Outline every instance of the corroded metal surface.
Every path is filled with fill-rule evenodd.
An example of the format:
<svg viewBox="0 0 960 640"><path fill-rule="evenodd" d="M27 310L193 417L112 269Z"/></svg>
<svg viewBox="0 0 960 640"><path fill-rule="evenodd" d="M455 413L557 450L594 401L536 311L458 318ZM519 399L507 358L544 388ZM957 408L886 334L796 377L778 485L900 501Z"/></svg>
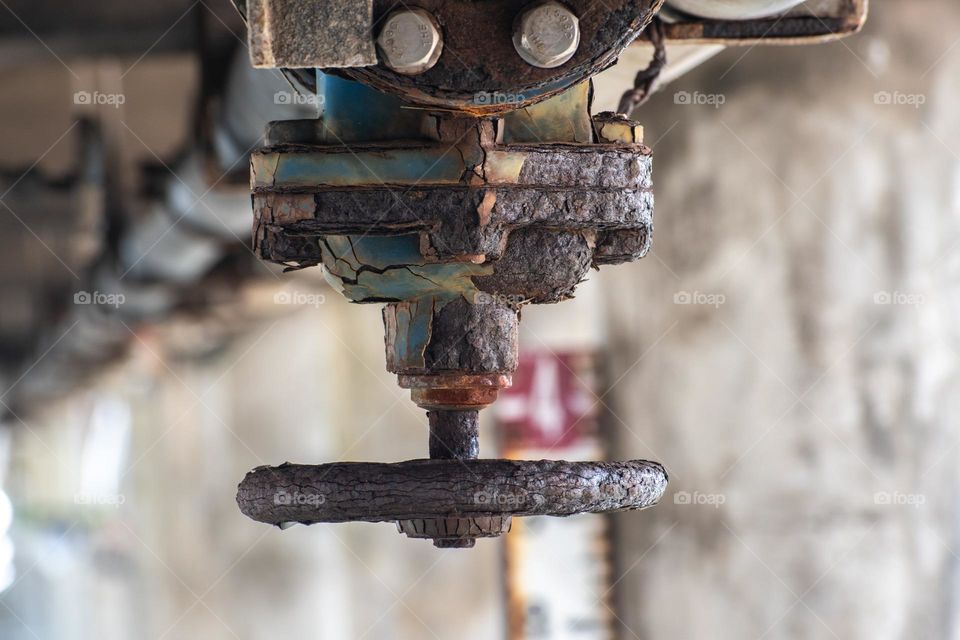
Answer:
<svg viewBox="0 0 960 640"><path fill-rule="evenodd" d="M415 403L426 409L483 408L495 400L499 390L508 386L517 364L519 315L517 309L503 302L473 303L460 296L431 296L387 304L383 310L387 370L399 375L400 387L411 389L411 396Z"/></svg>
<svg viewBox="0 0 960 640"><path fill-rule="evenodd" d="M472 410L460 411L428 411L428 418L430 431L429 450L431 459L476 459L479 454L479 416L478 411Z"/></svg>
<svg viewBox="0 0 960 640"><path fill-rule="evenodd" d="M255 219L254 243L257 254L263 259L292 266L305 267L322 263L318 238L324 234L366 234L372 225L380 224L382 233L418 233L425 255L435 260L480 258L495 260L503 254L508 237L515 229L536 224L550 225L573 230L612 231L643 228L652 233L653 193L647 189L615 189L584 191L573 188L548 190L491 188L485 189L464 187L445 189L416 188L403 191L374 189L362 192L351 190L329 190L313 194L262 194L254 197ZM386 211L390 217L389 223L383 218Z"/></svg>
<svg viewBox="0 0 960 640"><path fill-rule="evenodd" d="M416 403L426 409L477 409L492 403L517 365L519 309L524 305L558 302L570 297L592 267L640 258L649 248L652 229L651 154L643 144L640 126L622 117L604 113L591 120L589 82L545 102L519 110L500 121L453 114L421 114L402 125L404 137L387 145L377 124L371 140L350 144L303 143L311 128L290 126L299 143L276 144L253 155L250 168L255 218L254 245L260 257L297 268L321 264L330 284L354 303L383 303L387 370L398 374ZM343 109L336 109L331 120L320 127L326 141L340 129L362 138ZM336 96L356 94L350 84L338 79Z"/></svg>
<svg viewBox="0 0 960 640"><path fill-rule="evenodd" d="M432 538L435 546L442 548L468 548L474 546L476 538L497 536L510 531L511 516L475 516L471 517L451 517L403 520L397 522L398 530L412 538ZM428 412L430 431L429 447L431 459L463 460L477 458L479 454L479 412L475 410L433 410Z"/></svg>
<svg viewBox="0 0 960 640"><path fill-rule="evenodd" d="M348 235L329 235L319 238L325 277L335 289L354 302L386 302L418 299L426 297L447 299L458 295L473 298L478 289L472 278L493 273L492 265L474 264L470 262L441 262L429 261L421 255L419 236L410 234L396 236Z"/></svg>
<svg viewBox="0 0 960 640"><path fill-rule="evenodd" d="M285 464L277 467L260 467L250 472L239 486L237 500L242 512L252 519L269 524L362 521L372 522L478 516L541 515L563 516L586 512L596 513L649 507L659 502L667 483L666 471L659 464L645 461L609 462L481 460L414 460L397 463L348 462L320 465Z"/></svg>
<svg viewBox="0 0 960 640"><path fill-rule="evenodd" d="M419 406L430 411L440 411L479 410L491 404L495 401L500 390L510 387L512 383L512 375L508 373L478 374L436 373L420 375L399 373L398 378L399 387L410 389L412 400ZM505 340L499 349L515 344ZM508 356L515 357L515 350Z"/></svg>
<svg viewBox="0 0 960 640"><path fill-rule="evenodd" d="M388 370L399 374L412 375L454 372L458 374L496 374L513 372L517 364L516 356L518 329L517 311L505 303L474 304L460 297L453 297L446 300L431 298L398 302L385 305L383 313L387 344L386 362ZM411 388L422 386L413 384Z"/></svg>
<svg viewBox="0 0 960 640"><path fill-rule="evenodd" d="M491 122L473 121L454 146L443 142L391 148L380 145L353 145L349 147L273 147L253 156L252 173L256 250L263 259L301 266L317 265L322 259L317 239L322 235L366 234L375 226L377 234L418 232L424 258L434 260L497 258L503 254L511 231L533 224L582 231L649 229L652 225L651 159L649 150L638 142L621 142L637 134L636 125L606 120L601 122L607 144L506 145L495 143L496 133Z"/></svg>
<svg viewBox="0 0 960 640"><path fill-rule="evenodd" d="M743 20L722 20L680 15L677 20L664 25L664 37L668 40L696 43L720 43L728 45L736 45L814 43L833 40L851 35L860 31L867 19L869 0L825 0L814 4L806 3L798 8L780 15L763 18Z"/></svg>
<svg viewBox="0 0 960 640"><path fill-rule="evenodd" d="M587 82L540 104L521 108L501 121L448 113L435 114L399 109L394 98L383 97L371 109L397 110L398 120L364 128L346 108L334 108L325 121L276 124L269 133L274 144L253 155L251 173L255 219L254 246L261 257L297 268L320 264L329 283L354 303L383 303L386 366L429 416L431 459L391 464L353 463L313 466L289 465L254 470L239 487L238 504L253 519L282 526L289 522L396 521L400 531L412 537L432 538L439 547L470 547L478 537L497 536L509 529L512 515L565 515L647 507L661 498L667 475L654 462L586 463L478 460L478 411L496 400L518 366L519 311L525 304L557 302L569 298L591 267L636 259L648 250L652 228L651 156L637 124L611 114L589 117L591 88ZM336 79L337 97L372 93Z"/></svg>
<svg viewBox="0 0 960 640"><path fill-rule="evenodd" d="M441 54L432 68L412 76L397 72L375 60L374 36L379 36L388 15L397 7L393 0L372 0L372 17L367 14L371 0L355 3L342 0L312 0L303 4L274 0L250 0L250 10L234 0L241 12L247 14L252 62L257 66L287 67L287 73L295 73L297 68L325 68L399 97L412 104L457 109L486 114L502 113L549 98L591 77L614 62L621 51L638 36L660 8L664 0L610 0L600 6L593 0L566 0L565 4L577 18L580 41L571 58L558 66L546 69L531 65L518 54L513 45L514 29L526 7L511 0L420 0L415 7L430 13L439 23L448 55ZM518 102L511 104L489 99L491 95L513 95Z"/></svg>
<svg viewBox="0 0 960 640"><path fill-rule="evenodd" d="M622 114L607 111L598 114L593 117L594 125L598 139L602 142L613 144L629 144L642 143L644 138L644 130L643 126Z"/></svg>
<svg viewBox="0 0 960 640"><path fill-rule="evenodd" d="M408 76L394 72L382 65L340 70L342 74L385 92L397 94L411 104L461 109L479 113L500 113L547 98L589 78L615 61L620 52L636 38L662 4L662 0L608 0L601 5L594 0L568 0L564 3L579 19L580 43L571 59L556 68L537 68L521 58L513 46L514 25L527 5L511 0L420 0L416 5L434 15L442 26L445 48L450 54L442 54L434 67L417 76ZM374 0L374 21L377 25L395 6L394 0ZM512 105L490 100L490 94L511 94L520 101Z"/></svg>
<svg viewBox="0 0 960 640"><path fill-rule="evenodd" d="M590 144L594 141L593 124L590 115L590 107L593 91L591 81L585 81L560 94L536 104L516 109L503 115L499 125L500 141L504 144L540 143L545 141L556 142L567 142L577 144ZM489 101L497 100L508 101L515 98L508 95L491 94Z"/></svg>
<svg viewBox="0 0 960 640"><path fill-rule="evenodd" d="M414 519L402 520L397 522L398 531L410 537L419 539L428 538L433 539L434 545L440 548L468 548L474 546L477 538L494 537L510 532L513 519L509 516L480 516L478 517L454 517L427 519Z"/></svg>
<svg viewBox="0 0 960 640"><path fill-rule="evenodd" d="M378 63L371 34L373 26L372 0L246 0L246 16L248 20L248 41L252 66L264 68L331 68L369 65Z"/></svg>
<svg viewBox="0 0 960 640"><path fill-rule="evenodd" d="M289 192L296 190L312 192L329 187L358 186L472 186L589 188L650 188L649 164L644 162L646 151L634 143L607 143L603 145L564 145L553 142L549 147L532 144L492 145L477 146L440 144L400 147L361 145L325 149L281 146L261 150L251 158L251 183L255 194L270 190ZM460 152L479 151L475 163L472 156L461 157Z"/></svg>

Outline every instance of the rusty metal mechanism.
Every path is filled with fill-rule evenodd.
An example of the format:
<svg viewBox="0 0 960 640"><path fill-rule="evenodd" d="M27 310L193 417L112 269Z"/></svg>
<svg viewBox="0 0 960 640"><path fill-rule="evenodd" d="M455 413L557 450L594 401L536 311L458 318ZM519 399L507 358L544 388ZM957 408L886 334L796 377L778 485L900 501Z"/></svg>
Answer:
<svg viewBox="0 0 960 640"><path fill-rule="evenodd" d="M642 144L642 126L612 112L591 117L591 75L608 64L645 27L659 7L659 0L609 1L602 12L587 2L514 3L429 0L399 16L390 3L373 1L370 16L381 64L319 73L313 81L324 110L319 119L270 123L265 147L251 156L255 251L264 259L297 268L321 265L329 283L354 303L383 303L387 367L428 416L430 459L393 463L343 463L262 467L250 472L238 488L240 510L255 520L284 527L295 522L392 521L409 537L432 539L439 547L470 547L477 538L502 535L515 515L563 515L650 507L661 498L667 481L663 467L650 461L590 462L478 460L478 411L495 401L517 367L519 314L523 305L559 302L570 297L590 268L638 259L650 248L653 205L650 150ZM266 42L293 67L300 47L283 47L282 32L262 33L289 18L290 3L250 0L247 12L274 19L250 22L252 42ZM315 64L315 50L303 66Z"/></svg>
<svg viewBox="0 0 960 640"><path fill-rule="evenodd" d="M438 547L471 547L476 539L508 532L512 516L572 514L646 508L660 501L667 476L658 463L479 460L479 411L495 401L517 367L519 317L522 306L567 300L590 268L638 259L650 248L653 205L650 150L643 145L642 127L620 114L591 115L592 76L610 64L659 12L664 0L530 0L420 0L417 5L397 7L386 0L237 0L248 21L252 63L281 69L299 89L315 92L322 111L318 119L273 122L267 128L267 145L250 157L255 249L261 258L296 268L321 265L330 284L354 303L383 303L387 367L429 417L429 459L392 463L286 464L255 469L240 484L237 499L243 514L276 526L350 521L392 521L409 537L432 539ZM717 22L716 2L675 0L649 37L657 52L620 104L624 112L645 100L665 62L664 40L724 35L731 40L749 41L761 26L781 39L835 37L858 29L866 14L866 0L832 0L825 15L802 16L795 0L735 0L725 4L743 20Z"/></svg>

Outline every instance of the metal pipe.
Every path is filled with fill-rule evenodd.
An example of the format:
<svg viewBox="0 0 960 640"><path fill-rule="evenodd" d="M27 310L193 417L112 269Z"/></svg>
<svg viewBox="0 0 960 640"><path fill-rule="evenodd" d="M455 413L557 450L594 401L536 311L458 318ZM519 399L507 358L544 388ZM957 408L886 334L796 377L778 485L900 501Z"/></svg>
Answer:
<svg viewBox="0 0 960 640"><path fill-rule="evenodd" d="M743 20L767 17L781 13L802 3L804 0L669 0L668 4L677 9L693 15L705 18L723 20Z"/></svg>

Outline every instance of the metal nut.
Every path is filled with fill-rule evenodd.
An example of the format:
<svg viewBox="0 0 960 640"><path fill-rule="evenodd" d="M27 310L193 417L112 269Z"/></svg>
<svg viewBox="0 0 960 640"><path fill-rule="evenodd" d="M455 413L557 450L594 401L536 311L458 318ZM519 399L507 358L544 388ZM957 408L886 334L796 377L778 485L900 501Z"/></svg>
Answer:
<svg viewBox="0 0 960 640"><path fill-rule="evenodd" d="M526 10L519 18L515 26L513 41L516 51L527 63L540 68L552 68L560 66L572 58L578 48L580 39L579 21L576 15L564 5L551 0L536 5Z"/></svg>
<svg viewBox="0 0 960 640"><path fill-rule="evenodd" d="M441 55L443 44L442 36L439 25L434 17L423 8L395 10L386 19L377 41L385 65L400 74L413 75L422 73L434 66Z"/></svg>

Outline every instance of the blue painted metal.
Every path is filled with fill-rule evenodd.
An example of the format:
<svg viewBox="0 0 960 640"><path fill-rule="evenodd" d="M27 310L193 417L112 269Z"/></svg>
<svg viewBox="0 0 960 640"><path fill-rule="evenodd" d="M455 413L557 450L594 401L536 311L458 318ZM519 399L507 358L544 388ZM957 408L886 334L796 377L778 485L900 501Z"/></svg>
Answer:
<svg viewBox="0 0 960 640"><path fill-rule="evenodd" d="M430 263L421 255L419 234L408 234L396 236L362 236L334 235L326 236L321 243L325 277L352 302L369 302L398 301L431 298L441 302L461 295L472 302L478 291L471 278L492 274L492 265L464 262Z"/></svg>
<svg viewBox="0 0 960 640"><path fill-rule="evenodd" d="M443 307L443 303L435 298L428 297L385 307L383 314L387 336L392 336L392 341L388 339L386 345L387 369L393 371L407 371L425 368L425 352L432 336L432 325L435 311Z"/></svg>
<svg viewBox="0 0 960 640"><path fill-rule="evenodd" d="M407 149L401 148L369 150L341 148L333 152L328 149L314 153L289 151L260 153L252 156L253 187L293 187L314 188L324 186L374 186L398 184L440 184L457 185L462 181L464 173L473 169L456 150L448 146L432 146Z"/></svg>
<svg viewBox="0 0 960 640"><path fill-rule="evenodd" d="M423 126L425 111L410 107L394 96L380 92L360 83L317 71L317 89L319 101L322 106L322 120L331 142L394 141L408 139L426 139Z"/></svg>

